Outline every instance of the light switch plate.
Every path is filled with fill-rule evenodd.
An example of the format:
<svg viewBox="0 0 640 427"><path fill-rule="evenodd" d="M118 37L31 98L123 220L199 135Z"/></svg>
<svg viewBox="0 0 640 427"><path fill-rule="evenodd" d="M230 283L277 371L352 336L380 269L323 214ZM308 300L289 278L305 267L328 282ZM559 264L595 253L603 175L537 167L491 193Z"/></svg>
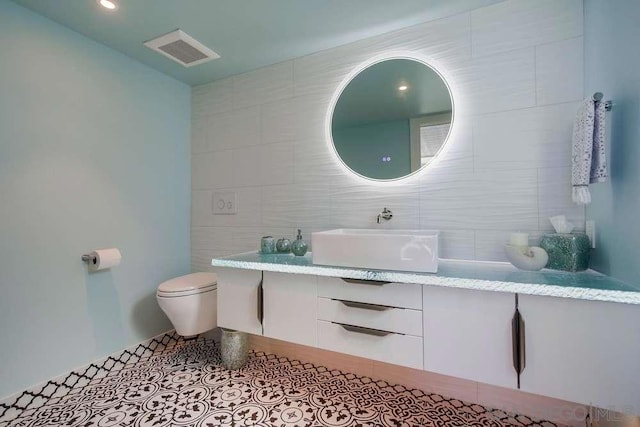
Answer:
<svg viewBox="0 0 640 427"><path fill-rule="evenodd" d="M214 192L212 199L212 211L214 215L222 215L237 214L237 196L235 192Z"/></svg>

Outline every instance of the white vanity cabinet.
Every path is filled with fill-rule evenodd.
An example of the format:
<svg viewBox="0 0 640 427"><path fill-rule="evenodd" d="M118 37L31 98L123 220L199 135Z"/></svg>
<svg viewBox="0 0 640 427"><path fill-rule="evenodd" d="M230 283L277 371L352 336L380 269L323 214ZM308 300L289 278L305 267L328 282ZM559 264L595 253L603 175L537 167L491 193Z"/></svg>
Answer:
<svg viewBox="0 0 640 427"><path fill-rule="evenodd" d="M562 297L536 296L488 290L389 282L218 267L218 324L223 327L295 343L504 387L640 416L640 305Z"/></svg>
<svg viewBox="0 0 640 427"><path fill-rule="evenodd" d="M217 306L218 326L258 335L262 335L262 271L246 270L231 268L217 268L216 271L218 279L217 288L218 295Z"/></svg>
<svg viewBox="0 0 640 427"><path fill-rule="evenodd" d="M316 326L317 316L317 303L316 276L269 272L228 268L218 268L218 304L217 309L219 326L240 331L310 346L315 346L317 342Z"/></svg>
<svg viewBox="0 0 640 427"><path fill-rule="evenodd" d="M633 414L640 414L640 305L527 295L519 295L519 309L525 322L526 350L526 366L521 375L521 390L529 392L596 406L602 408L612 408L618 411Z"/></svg>
<svg viewBox="0 0 640 427"><path fill-rule="evenodd" d="M264 336L308 346L317 346L316 324L317 318L317 277L312 275L293 274L272 272L264 272L263 281L264 314L263 325Z"/></svg>
<svg viewBox="0 0 640 427"><path fill-rule="evenodd" d="M318 347L325 349L418 369L423 369L422 351L423 347L421 320L422 316L422 285L395 283L328 277L318 277L318 319L317 323Z"/></svg>
<svg viewBox="0 0 640 427"><path fill-rule="evenodd" d="M424 370L505 387L517 388L517 374L513 364L512 320L515 312L515 294L507 293L451 288L425 285L423 292Z"/></svg>

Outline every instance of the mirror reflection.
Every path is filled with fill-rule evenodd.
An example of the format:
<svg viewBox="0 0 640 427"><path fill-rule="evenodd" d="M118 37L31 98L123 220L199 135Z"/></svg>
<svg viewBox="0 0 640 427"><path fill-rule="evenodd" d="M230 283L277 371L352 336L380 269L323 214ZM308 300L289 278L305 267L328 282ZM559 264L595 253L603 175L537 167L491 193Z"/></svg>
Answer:
<svg viewBox="0 0 640 427"><path fill-rule="evenodd" d="M332 116L331 129L334 146L340 158L351 170L364 177L380 180L398 179L414 173L431 162L446 142L452 122L452 99L448 87L441 76L429 66L419 61L401 58L387 60L373 64L356 75L347 85L338 98Z"/></svg>

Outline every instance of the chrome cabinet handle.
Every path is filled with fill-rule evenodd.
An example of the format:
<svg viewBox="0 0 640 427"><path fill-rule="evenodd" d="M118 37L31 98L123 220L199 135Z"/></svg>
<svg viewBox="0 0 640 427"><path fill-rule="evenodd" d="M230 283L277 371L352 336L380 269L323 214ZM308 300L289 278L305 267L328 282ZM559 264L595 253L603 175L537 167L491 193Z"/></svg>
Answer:
<svg viewBox="0 0 640 427"><path fill-rule="evenodd" d="M341 278L344 282L352 284L362 284L369 285L380 286L391 283L393 282L369 280L361 279Z"/></svg>
<svg viewBox="0 0 640 427"><path fill-rule="evenodd" d="M350 332L353 332L368 335L379 337L383 337L389 335L391 332L374 329L356 326L343 324L339 323L336 323L344 329Z"/></svg>
<svg viewBox="0 0 640 427"><path fill-rule="evenodd" d="M526 366L525 336L525 322L517 307L512 320L512 340L513 362L514 369L518 375L518 388L520 385L520 377Z"/></svg>
<svg viewBox="0 0 640 427"><path fill-rule="evenodd" d="M372 304L357 302L350 301L336 300L337 301L348 307L355 308L370 310L375 311L385 311L390 309L391 307L380 305Z"/></svg>
<svg viewBox="0 0 640 427"><path fill-rule="evenodd" d="M263 284L262 279L258 286L257 291L257 317L261 325L262 323L263 325L264 313L264 295Z"/></svg>

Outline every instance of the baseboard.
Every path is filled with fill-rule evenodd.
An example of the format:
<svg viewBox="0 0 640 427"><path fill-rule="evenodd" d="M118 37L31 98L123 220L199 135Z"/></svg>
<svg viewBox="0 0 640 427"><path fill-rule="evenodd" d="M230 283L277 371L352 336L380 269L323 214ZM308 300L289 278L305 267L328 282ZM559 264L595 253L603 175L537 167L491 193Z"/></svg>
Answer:
<svg viewBox="0 0 640 427"><path fill-rule="evenodd" d="M459 400L534 418L547 420L567 426L585 427L585 419L590 409L584 405L532 394L520 391L414 369L302 345L254 335L250 335L250 345L253 350L277 355L337 370L405 386L426 392L441 395Z"/></svg>

